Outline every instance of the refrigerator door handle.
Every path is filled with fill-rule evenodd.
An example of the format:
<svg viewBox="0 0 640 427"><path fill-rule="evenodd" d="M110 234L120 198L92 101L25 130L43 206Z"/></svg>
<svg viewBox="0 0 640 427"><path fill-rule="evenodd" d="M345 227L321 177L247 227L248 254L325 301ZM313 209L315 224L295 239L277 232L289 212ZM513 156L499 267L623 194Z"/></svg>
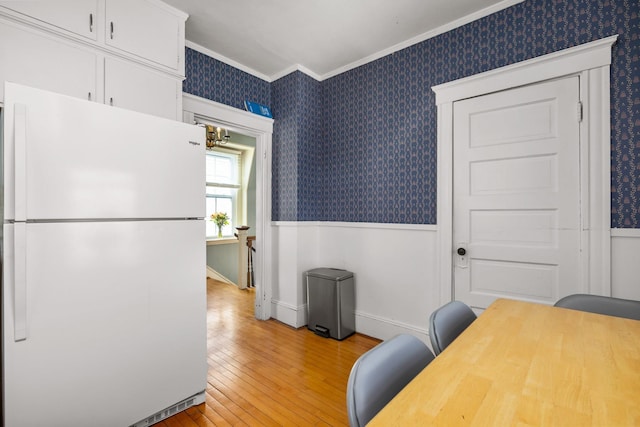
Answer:
<svg viewBox="0 0 640 427"><path fill-rule="evenodd" d="M26 223L16 223L14 226L14 341L24 341L27 337L27 293L26 260Z"/></svg>
<svg viewBox="0 0 640 427"><path fill-rule="evenodd" d="M16 103L14 113L14 169L15 173L14 200L14 214L15 221L26 221L26 141L26 105Z"/></svg>

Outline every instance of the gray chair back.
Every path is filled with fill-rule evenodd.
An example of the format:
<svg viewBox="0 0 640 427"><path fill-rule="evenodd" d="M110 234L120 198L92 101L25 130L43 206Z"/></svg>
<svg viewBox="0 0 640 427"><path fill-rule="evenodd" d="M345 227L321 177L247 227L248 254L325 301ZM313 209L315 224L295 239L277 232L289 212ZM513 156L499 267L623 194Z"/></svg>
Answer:
<svg viewBox="0 0 640 427"><path fill-rule="evenodd" d="M638 320L640 320L640 301L594 295L584 294L573 294L560 299L553 306L588 312Z"/></svg>
<svg viewBox="0 0 640 427"><path fill-rule="evenodd" d="M429 328L430 341L435 354L438 355L466 329L477 317L470 307L459 301L452 301L434 311L430 317Z"/></svg>
<svg viewBox="0 0 640 427"><path fill-rule="evenodd" d="M361 356L353 366L348 380L347 391L347 407L350 426L355 427L365 426L389 401L425 367L433 360L434 356L425 344L415 337L407 334L401 334L379 344Z"/></svg>

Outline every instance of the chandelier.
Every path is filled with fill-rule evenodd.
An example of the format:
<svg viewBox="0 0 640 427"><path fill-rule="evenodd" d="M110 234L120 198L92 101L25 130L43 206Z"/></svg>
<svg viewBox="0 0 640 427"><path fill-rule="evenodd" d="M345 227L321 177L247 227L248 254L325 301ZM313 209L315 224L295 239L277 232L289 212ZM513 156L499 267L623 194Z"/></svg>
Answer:
<svg viewBox="0 0 640 427"><path fill-rule="evenodd" d="M227 143L231 137L229 134L227 129L223 129L220 127L215 127L211 125L205 125L206 131L206 148L209 150Z"/></svg>

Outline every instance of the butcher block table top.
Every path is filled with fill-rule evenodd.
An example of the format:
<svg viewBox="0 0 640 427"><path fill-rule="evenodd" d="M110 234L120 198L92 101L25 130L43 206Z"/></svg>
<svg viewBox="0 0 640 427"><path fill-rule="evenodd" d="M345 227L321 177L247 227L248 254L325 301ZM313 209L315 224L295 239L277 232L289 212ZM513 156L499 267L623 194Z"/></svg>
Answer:
<svg viewBox="0 0 640 427"><path fill-rule="evenodd" d="M409 426L413 425L470 426L640 426L640 321L614 317L525 302L498 299L487 310L409 384L370 422L369 426Z"/></svg>

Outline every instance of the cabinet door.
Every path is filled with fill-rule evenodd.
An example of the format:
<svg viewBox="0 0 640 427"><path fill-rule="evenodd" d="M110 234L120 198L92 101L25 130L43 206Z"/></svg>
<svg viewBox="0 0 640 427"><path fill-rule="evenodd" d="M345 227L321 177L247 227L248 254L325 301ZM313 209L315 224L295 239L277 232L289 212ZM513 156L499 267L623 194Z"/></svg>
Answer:
<svg viewBox="0 0 640 427"><path fill-rule="evenodd" d="M105 61L105 103L115 106L167 118L174 120L178 119L178 97L181 97L181 83L179 79L170 77L118 59L107 57Z"/></svg>
<svg viewBox="0 0 640 427"><path fill-rule="evenodd" d="M39 0L37 1L3 1L0 7L12 10L73 33L93 40L97 40L97 23L98 0L60 0L53 2L49 0Z"/></svg>
<svg viewBox="0 0 640 427"><path fill-rule="evenodd" d="M97 55L93 52L53 39L34 30L28 30L13 24L0 21L0 100L4 99L4 81L10 81L85 99L96 99L96 94Z"/></svg>
<svg viewBox="0 0 640 427"><path fill-rule="evenodd" d="M181 19L168 10L144 0L107 0L106 5L106 44L176 70L178 69L179 42L181 23Z"/></svg>

